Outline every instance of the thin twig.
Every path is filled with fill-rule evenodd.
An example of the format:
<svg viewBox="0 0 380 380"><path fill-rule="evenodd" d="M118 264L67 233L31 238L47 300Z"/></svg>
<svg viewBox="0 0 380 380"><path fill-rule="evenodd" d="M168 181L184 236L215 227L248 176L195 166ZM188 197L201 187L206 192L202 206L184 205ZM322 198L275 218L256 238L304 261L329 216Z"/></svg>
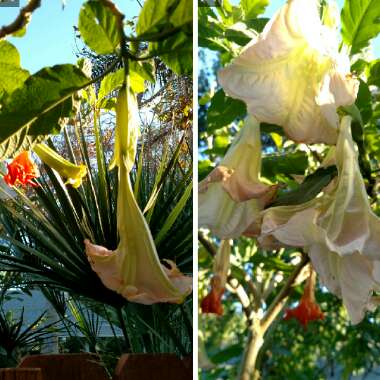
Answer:
<svg viewBox="0 0 380 380"><path fill-rule="evenodd" d="M276 317L283 307L287 297L289 295L293 285L304 267L308 264L309 260L310 260L308 256L304 255L301 261L291 274L286 282L269 307L264 317L261 322L261 325L264 331L267 329Z"/></svg>
<svg viewBox="0 0 380 380"><path fill-rule="evenodd" d="M198 238L201 243L204 247L210 254L211 256L215 257L216 253L217 253L216 250L210 241L207 240L204 235L200 232L198 234Z"/></svg>
<svg viewBox="0 0 380 380"><path fill-rule="evenodd" d="M27 25L30 19L31 14L41 5L41 0L30 0L28 4L20 10L19 14L14 21L10 24L3 26L0 30L0 40L6 36L14 33L20 30Z"/></svg>

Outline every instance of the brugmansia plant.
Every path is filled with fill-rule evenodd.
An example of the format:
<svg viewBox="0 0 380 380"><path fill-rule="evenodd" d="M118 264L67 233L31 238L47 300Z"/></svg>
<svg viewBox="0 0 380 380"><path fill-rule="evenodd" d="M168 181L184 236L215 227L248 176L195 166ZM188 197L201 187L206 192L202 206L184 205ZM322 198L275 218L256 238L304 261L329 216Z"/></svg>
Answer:
<svg viewBox="0 0 380 380"><path fill-rule="evenodd" d="M322 287L341 299L351 324L359 324L378 304L380 243L379 239L380 219L376 214L377 204L375 173L378 169L378 152L370 147L378 138L376 114L371 114L377 103L376 91L367 84L377 84L374 71L378 62L367 62L364 55L356 56L379 31L373 24L380 14L374 3L346 0L341 16L343 42L338 39L339 13L336 4L303 0L288 0L270 20L257 17L266 7L255 2L245 1L236 6L228 4L216 9L206 8L200 10L202 46L219 52L223 66L216 76L222 88L215 93L206 112L206 120L201 120L201 149L209 159L201 162L199 194L200 259L205 271L201 276L202 312L222 315L224 309L241 309L247 324L246 330L239 324L245 351L240 340L231 356L239 359L239 366L214 368L201 374L206 378L216 378L220 375L243 380L265 378L302 378L292 372L284 375L287 369L269 367L277 345L271 338L283 323L277 317L281 315L292 289L306 280L298 305L289 307L283 315L285 320L297 319L303 327L305 336L310 324L321 331L330 311L317 303L321 292L316 283L316 274ZM208 344L207 339L218 339L209 319L203 317L201 345ZM208 272L206 252L214 256L214 273L210 282L204 276ZM328 358L323 357L309 378L320 378L324 363ZM223 299L230 299L224 288L237 297L239 307L230 302L223 307ZM227 239L235 239L230 255L224 255ZM217 364L222 362L211 343L208 351L213 354ZM205 93L199 103L206 104L211 94ZM211 292L204 298L207 283L211 283ZM212 367L203 350L203 361Z"/></svg>
<svg viewBox="0 0 380 380"><path fill-rule="evenodd" d="M191 164L180 166L181 147L191 129L182 131L182 138L165 144L165 152L157 168L150 164L143 148L147 139L141 133L138 121L139 111L135 94L146 91L146 81L155 82L153 59L160 60L175 75L191 75L192 9L185 0L163 3L158 9L153 1L145 1L132 36L126 35L124 17L111 1L90 1L83 2L79 16L78 27L82 39L95 54L109 58L111 63L99 76L89 79L88 62L79 61L77 65L61 65L45 68L32 75L20 67L17 49L5 39L0 39L0 61L19 75L5 74L5 80L0 86L0 156L7 162L4 180L12 189L12 193L4 189L4 200L1 204L2 241L0 261L1 270L22 273L23 281L31 286L40 287L46 295L51 289L58 293L65 292L91 306L93 311L121 329L125 338L127 350L135 352L176 352L185 356L191 352L191 277L180 272L191 273L192 254L191 243L192 227L186 221L191 218ZM106 148L102 122L105 111L117 116L112 149ZM96 328L88 329L78 306L70 303L71 308L82 322L92 348L96 347ZM40 3L31 1L21 13L21 17L36 8ZM64 321L64 313L54 297L50 298ZM168 55L168 46L178 46L173 54ZM16 31L11 27L2 29L8 35ZM40 96L34 101L29 101L36 90ZM64 149L69 159L60 156Z"/></svg>

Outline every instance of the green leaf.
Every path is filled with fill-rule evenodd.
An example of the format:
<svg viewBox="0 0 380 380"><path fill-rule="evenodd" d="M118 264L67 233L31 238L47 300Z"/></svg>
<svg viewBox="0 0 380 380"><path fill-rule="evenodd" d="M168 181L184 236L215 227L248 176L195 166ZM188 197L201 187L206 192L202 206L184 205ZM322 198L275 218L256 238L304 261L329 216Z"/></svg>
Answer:
<svg viewBox="0 0 380 380"><path fill-rule="evenodd" d="M214 168L211 161L207 159L206 160L202 160L198 162L198 175L199 181L203 180Z"/></svg>
<svg viewBox="0 0 380 380"><path fill-rule="evenodd" d="M191 0L162 0L158 1L154 0L146 0L140 13L136 27L136 32L139 36L144 35L148 35L160 32L163 29L167 29L181 27L187 24L191 25L193 18L193 6Z"/></svg>
<svg viewBox="0 0 380 380"><path fill-rule="evenodd" d="M363 123L366 124L371 119L372 113L372 99L371 92L370 92L368 84L361 80L360 79L360 84L358 93L357 98L355 103L360 112L362 119Z"/></svg>
<svg viewBox="0 0 380 380"><path fill-rule="evenodd" d="M223 348L213 355L210 355L210 359L216 364L223 363L234 358L240 358L242 354L242 345L240 344L236 344L225 348Z"/></svg>
<svg viewBox="0 0 380 380"><path fill-rule="evenodd" d="M158 27L164 25L167 21L170 14L170 10L174 10L173 9L177 0L162 0L158 1L154 0L146 0L142 9L140 13L136 27L136 33L140 36L144 34L158 32Z"/></svg>
<svg viewBox="0 0 380 380"><path fill-rule="evenodd" d="M11 93L16 89L22 86L23 82L27 79L29 75L28 71L20 68L20 58L19 54L17 50L12 44L5 40L0 40L0 75L1 79L0 84L0 100L3 92Z"/></svg>
<svg viewBox="0 0 380 380"><path fill-rule="evenodd" d="M137 74L145 80L149 81L152 83L156 82L155 81L155 77L153 65L148 62L144 62L132 61L128 64L130 65L129 67L131 72Z"/></svg>
<svg viewBox="0 0 380 380"><path fill-rule="evenodd" d="M18 149L25 144L33 143L37 136L48 134L56 130L58 119L64 115L67 115L68 107L68 100L74 92L82 88L87 84L89 80L80 69L73 65L57 65L49 68L45 68L28 78L23 85L12 93L6 100L0 112L0 157L9 156L13 156Z"/></svg>
<svg viewBox="0 0 380 380"><path fill-rule="evenodd" d="M327 168L321 168L317 169L314 173L306 177L306 179L301 183L297 189L289 191L279 196L269 207L285 205L295 205L304 203L309 201L316 197L320 193L324 187L328 185L333 178L337 175L337 170L336 166L331 166Z"/></svg>
<svg viewBox="0 0 380 380"><path fill-rule="evenodd" d="M252 19L248 20L245 22L248 28L252 29L259 33L261 33L266 25L270 19L268 18L255 18L257 19Z"/></svg>
<svg viewBox="0 0 380 380"><path fill-rule="evenodd" d="M341 15L343 41L348 45L351 46L351 54L356 54L362 49L366 47L371 39L377 36L380 31L380 9L378 0L346 0L343 7Z"/></svg>
<svg viewBox="0 0 380 380"><path fill-rule="evenodd" d="M192 185L192 181L187 187L182 196L167 218L159 233L158 234L155 239L155 245L159 245L171 228L184 208L186 204L192 193L193 183Z"/></svg>
<svg viewBox="0 0 380 380"><path fill-rule="evenodd" d="M98 105L101 107L106 104L105 97L113 91L114 91L123 85L125 75L124 68L122 68L114 72L106 75L103 79L101 83L98 95ZM130 85L132 89L135 93L139 93L145 90L144 82L144 78L133 69L133 65L130 68Z"/></svg>
<svg viewBox="0 0 380 380"><path fill-rule="evenodd" d="M289 153L285 155L275 155L263 157L262 162L262 168L261 172L264 177L275 177L279 173L287 175L295 174L298 175L303 175L308 166L308 158L306 153L299 151L300 152Z"/></svg>
<svg viewBox="0 0 380 380"><path fill-rule="evenodd" d="M20 68L4 63L0 62L0 75L1 79L0 84L0 98L3 91L7 92L9 94L18 88L21 87L24 82L29 76L29 72ZM2 54L0 51L0 55Z"/></svg>
<svg viewBox="0 0 380 380"><path fill-rule="evenodd" d="M182 31L173 36L162 41L151 43L149 49L152 54L158 55L163 62L175 73L179 75L191 75L193 68L193 51L192 38Z"/></svg>
<svg viewBox="0 0 380 380"><path fill-rule="evenodd" d="M377 59L377 60L370 62L369 66L367 68L366 72L368 79L367 84L370 85L374 85L380 87L380 59Z"/></svg>
<svg viewBox="0 0 380 380"><path fill-rule="evenodd" d="M180 1L177 7L170 17L170 22L171 22L173 26L178 27L188 23L192 23L193 19L193 1L191 0L180 0Z"/></svg>
<svg viewBox="0 0 380 380"><path fill-rule="evenodd" d="M246 19L250 19L255 18L259 15L263 13L264 13L265 9L268 5L269 4L269 0L240 0L240 4L242 8Z"/></svg>
<svg viewBox="0 0 380 380"><path fill-rule="evenodd" d="M13 65L19 67L20 65L20 58L19 54L17 50L12 44L5 40L0 40L0 62L3 63Z"/></svg>
<svg viewBox="0 0 380 380"><path fill-rule="evenodd" d="M207 117L208 129L213 130L221 128L229 124L239 117L243 117L247 113L246 106L242 101L231 98L225 95L224 91L221 89L216 92L211 101L211 104L207 112Z"/></svg>
<svg viewBox="0 0 380 380"><path fill-rule="evenodd" d="M120 36L118 28L116 16L112 12L109 7L104 6L101 2L91 0L84 4L80 10L78 26L81 35L85 43L95 52L99 54L113 54L120 43Z"/></svg>
<svg viewBox="0 0 380 380"><path fill-rule="evenodd" d="M359 58L355 63L351 65L351 72L358 76L364 72L367 68L368 64L368 62L363 59Z"/></svg>

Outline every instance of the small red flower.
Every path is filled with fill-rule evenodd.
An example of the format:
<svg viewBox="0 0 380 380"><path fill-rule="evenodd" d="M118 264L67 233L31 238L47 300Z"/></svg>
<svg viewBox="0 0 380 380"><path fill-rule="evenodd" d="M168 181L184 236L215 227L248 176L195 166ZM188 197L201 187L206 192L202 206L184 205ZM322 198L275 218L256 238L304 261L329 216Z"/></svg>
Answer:
<svg viewBox="0 0 380 380"><path fill-rule="evenodd" d="M324 315L316 301L314 291L315 293L315 288L316 274L311 269L311 273L304 288L304 292L302 296L298 306L295 308L286 310L284 319L287 320L292 318L296 318L302 326L306 329L307 325L310 321L319 320L324 320Z"/></svg>
<svg viewBox="0 0 380 380"><path fill-rule="evenodd" d="M211 290L209 294L201 301L201 307L202 313L210 313L219 315L223 315L223 308L221 302L222 297L224 292L224 288L220 286L220 280L219 276L215 275L211 281Z"/></svg>
<svg viewBox="0 0 380 380"><path fill-rule="evenodd" d="M29 184L33 186L37 185L33 180L38 177L38 171L36 166L31 159L28 151L23 151L9 164L7 164L8 173L4 177L4 181L10 186L20 185L25 185Z"/></svg>

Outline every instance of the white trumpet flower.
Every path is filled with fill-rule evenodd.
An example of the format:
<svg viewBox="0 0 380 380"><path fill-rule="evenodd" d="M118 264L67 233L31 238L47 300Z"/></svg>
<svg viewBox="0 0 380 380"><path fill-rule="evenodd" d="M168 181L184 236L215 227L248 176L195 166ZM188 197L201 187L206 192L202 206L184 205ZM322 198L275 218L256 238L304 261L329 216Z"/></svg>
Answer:
<svg viewBox="0 0 380 380"><path fill-rule="evenodd" d="M290 0L276 13L259 36L250 42L233 62L219 72L219 81L228 95L244 101L247 105L249 113L256 117L259 122L273 123L283 127L288 137L297 142L335 144L337 137L339 119L336 111L337 107L354 103L357 95L359 83L349 72L349 60L347 55L338 52L338 45L336 28L331 15L325 17L327 25L323 25L319 16L319 9L317 0Z"/></svg>
<svg viewBox="0 0 380 380"><path fill-rule="evenodd" d="M251 235L257 235L260 230L260 212L264 207L275 195L277 187L261 183L259 176L261 167L261 144L259 123L250 115L246 120L244 125L226 155L215 169L210 173L208 177L199 184L199 226L208 228L217 236L222 239L236 238L242 234Z"/></svg>
<svg viewBox="0 0 380 380"><path fill-rule="evenodd" d="M98 274L104 285L120 294L129 301L148 305L160 302L181 303L192 290L192 278L185 276L180 272L172 261L166 260L170 268L163 266L160 262L149 227L138 205L134 196L129 175L133 167L135 159L138 133L138 125L135 119L138 114L136 99L129 90L124 87L119 92L116 108L117 119L116 124L114 165L118 166L119 174L117 208L117 224L120 241L115 251L93 244L89 241L85 241L87 256L93 270Z"/></svg>
<svg viewBox="0 0 380 380"><path fill-rule="evenodd" d="M347 116L342 119L337 146L335 150L335 160L338 170L338 178L324 192L322 196L300 205L274 207L263 211L262 234L259 239L265 243L270 238L275 241L290 246L305 247L317 272L319 273L321 281L331 292L342 298L352 322L357 323L361 321L366 310L372 310L374 305L372 296L373 292L380 289L380 220L371 209L357 160L357 151L351 135L351 118Z"/></svg>

